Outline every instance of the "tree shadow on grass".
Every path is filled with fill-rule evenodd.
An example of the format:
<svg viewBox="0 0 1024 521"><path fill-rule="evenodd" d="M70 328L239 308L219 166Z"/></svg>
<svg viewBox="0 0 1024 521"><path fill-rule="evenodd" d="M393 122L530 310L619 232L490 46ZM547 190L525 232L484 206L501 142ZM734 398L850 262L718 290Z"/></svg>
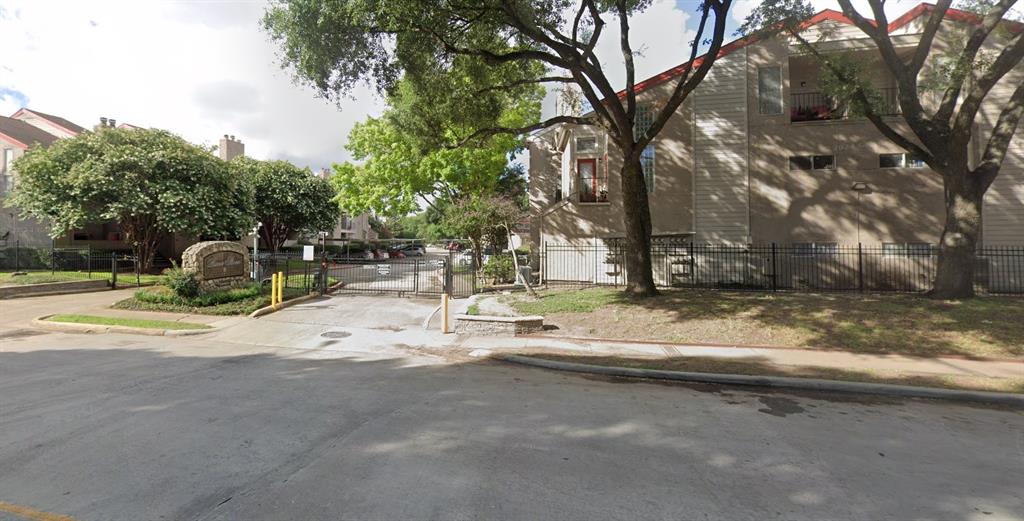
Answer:
<svg viewBox="0 0 1024 521"><path fill-rule="evenodd" d="M666 315L669 324L683 325L695 320L737 319L768 327L799 330L805 339L798 347L834 348L867 353L889 353L919 356L958 355L972 358L1024 356L1024 300L1005 297L988 297L959 302L938 301L911 295L810 294L691 290L664 290L658 297L634 300L623 293L617 293L614 303L626 309L642 309Z"/></svg>

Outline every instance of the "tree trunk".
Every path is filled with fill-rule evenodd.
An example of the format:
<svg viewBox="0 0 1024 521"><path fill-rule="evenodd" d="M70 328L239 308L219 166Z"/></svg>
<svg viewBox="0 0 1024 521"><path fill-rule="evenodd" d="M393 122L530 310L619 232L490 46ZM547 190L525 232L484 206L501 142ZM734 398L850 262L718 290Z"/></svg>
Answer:
<svg viewBox="0 0 1024 521"><path fill-rule="evenodd" d="M974 296L974 279L976 259L976 251L981 225L981 208L984 191L968 172L955 172L950 175L945 175L945 199L946 219L939 245L937 273L934 287L931 294L934 298L949 299L969 298Z"/></svg>
<svg viewBox="0 0 1024 521"><path fill-rule="evenodd" d="M624 208L625 248L622 252L625 261L627 282L625 290L628 295L639 297L650 297L658 294L653 277L651 255L651 238L652 226L647 191L643 181L642 169L638 155L624 154L624 160L620 178L620 184Z"/></svg>

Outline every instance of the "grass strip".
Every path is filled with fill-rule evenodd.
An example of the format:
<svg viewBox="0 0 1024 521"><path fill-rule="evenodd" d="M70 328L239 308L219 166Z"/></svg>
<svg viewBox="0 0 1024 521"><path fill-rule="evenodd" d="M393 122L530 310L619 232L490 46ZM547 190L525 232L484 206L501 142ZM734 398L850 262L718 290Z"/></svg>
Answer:
<svg viewBox="0 0 1024 521"><path fill-rule="evenodd" d="M148 329L182 330L211 329L209 325L195 323L159 320L130 318L72 314L59 314L46 319L52 322L111 326L121 326Z"/></svg>

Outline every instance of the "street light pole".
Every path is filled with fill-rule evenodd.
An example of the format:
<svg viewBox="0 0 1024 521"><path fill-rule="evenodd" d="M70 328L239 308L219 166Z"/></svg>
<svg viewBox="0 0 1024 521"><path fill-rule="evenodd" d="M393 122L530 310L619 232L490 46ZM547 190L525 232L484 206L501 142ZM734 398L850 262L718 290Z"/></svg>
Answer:
<svg viewBox="0 0 1024 521"><path fill-rule="evenodd" d="M259 229L263 226L261 222L257 222L253 229L253 271L252 275L253 279L260 283L260 275L258 256Z"/></svg>

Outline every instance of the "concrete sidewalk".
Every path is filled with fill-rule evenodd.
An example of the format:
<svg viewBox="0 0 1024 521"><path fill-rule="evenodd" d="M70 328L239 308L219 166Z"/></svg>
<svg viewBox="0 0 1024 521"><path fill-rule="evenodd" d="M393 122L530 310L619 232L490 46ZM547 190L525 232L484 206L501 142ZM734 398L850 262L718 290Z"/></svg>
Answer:
<svg viewBox="0 0 1024 521"><path fill-rule="evenodd" d="M489 352L516 353L532 351L559 351L583 355L623 357L627 358L710 357L772 364L782 366L808 366L863 371L895 371L915 374L1006 378L1024 378L1024 361L993 361L956 358L921 358L898 355L862 354L838 351L817 351L810 349L784 349L693 346L669 344L596 341L536 336L530 337L474 337L462 336L448 346L479 351L475 355L482 356Z"/></svg>

